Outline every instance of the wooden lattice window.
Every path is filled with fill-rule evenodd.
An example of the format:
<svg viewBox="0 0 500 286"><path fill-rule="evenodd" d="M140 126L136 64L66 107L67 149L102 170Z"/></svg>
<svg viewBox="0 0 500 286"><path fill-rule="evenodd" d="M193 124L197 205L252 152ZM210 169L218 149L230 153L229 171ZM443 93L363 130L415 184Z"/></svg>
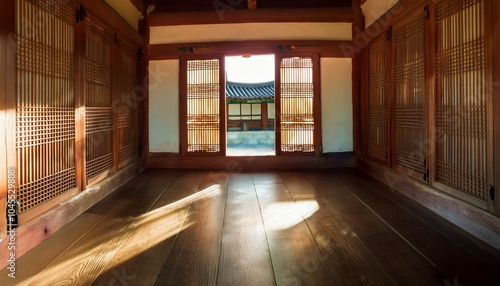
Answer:
<svg viewBox="0 0 500 286"><path fill-rule="evenodd" d="M113 165L112 133L113 127L112 121L111 96L112 81L111 74L111 49L114 39L114 35L106 28L90 18L88 18L85 23L86 38L85 87L85 106L86 110L85 133L86 137L85 141L86 153L86 179L88 180L105 172L110 170Z"/></svg>
<svg viewBox="0 0 500 286"><path fill-rule="evenodd" d="M487 112L488 100L485 79L485 6L483 0L444 0L436 3L436 107L437 119L436 142L437 159L436 181L445 185L464 192L482 200L487 200L488 174L488 156L493 156L487 151L488 141L488 116Z"/></svg>
<svg viewBox="0 0 500 286"><path fill-rule="evenodd" d="M181 102L185 104L182 108L186 113L185 123L186 141L184 152L189 153L222 154L225 144L224 140L225 136L225 120L221 118L225 105L221 78L221 61L218 57L213 59L201 59L187 60L182 63L186 66L182 69L186 71L185 98L181 98Z"/></svg>
<svg viewBox="0 0 500 286"><path fill-rule="evenodd" d="M16 139L18 194L22 212L29 210L67 191L76 187L75 166L75 119L74 96L74 31L76 4L72 1L34 0L16 0L17 64Z"/></svg>
<svg viewBox="0 0 500 286"><path fill-rule="evenodd" d="M316 95L314 81L313 77L314 73L314 60L310 57L294 57L290 58L282 58L279 65L280 71L276 104L278 104L279 112L278 120L279 134L277 142L278 152L284 153L291 152L315 152L318 147L315 141L315 111L319 113L319 108L315 108L315 99Z"/></svg>
<svg viewBox="0 0 500 286"><path fill-rule="evenodd" d="M421 12L401 25L393 27L394 38L393 59L394 124L393 141L394 167L401 167L414 173L420 178L425 174L425 156L423 143L424 141L424 120L425 78L425 14Z"/></svg>
<svg viewBox="0 0 500 286"><path fill-rule="evenodd" d="M368 104L367 137L367 154L371 157L385 162L387 159L387 120L388 112L387 101L388 91L387 87L388 83L387 76L388 52L388 45L385 37L380 37L371 43L369 47L368 88Z"/></svg>
<svg viewBox="0 0 500 286"><path fill-rule="evenodd" d="M137 62L137 49L132 45L118 38L116 50L116 59L115 74L117 95L120 105L115 105L113 110L117 115L118 149L118 157L120 168L132 160L138 157L138 153L137 122L136 108L137 104L137 96L135 93L137 89L137 80L136 76Z"/></svg>

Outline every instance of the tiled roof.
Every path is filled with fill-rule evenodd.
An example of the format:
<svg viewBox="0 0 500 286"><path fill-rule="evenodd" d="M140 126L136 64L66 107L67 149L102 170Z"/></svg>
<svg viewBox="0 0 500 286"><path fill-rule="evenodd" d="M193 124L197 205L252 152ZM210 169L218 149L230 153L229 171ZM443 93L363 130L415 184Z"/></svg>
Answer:
<svg viewBox="0 0 500 286"><path fill-rule="evenodd" d="M226 96L227 100L239 101L258 100L270 100L274 99L274 81L261 83L245 83L229 82L229 80L226 84Z"/></svg>

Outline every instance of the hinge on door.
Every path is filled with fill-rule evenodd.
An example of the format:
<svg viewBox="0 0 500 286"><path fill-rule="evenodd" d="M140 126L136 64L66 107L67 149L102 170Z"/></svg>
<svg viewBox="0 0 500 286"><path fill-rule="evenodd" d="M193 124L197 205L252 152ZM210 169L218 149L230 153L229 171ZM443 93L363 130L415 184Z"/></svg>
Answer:
<svg viewBox="0 0 500 286"><path fill-rule="evenodd" d="M430 16L430 10L428 5L427 5L424 7L424 11L426 16L426 20L429 20Z"/></svg>
<svg viewBox="0 0 500 286"><path fill-rule="evenodd" d="M386 38L388 42L391 42L392 32L392 27L390 27L387 33Z"/></svg>
<svg viewBox="0 0 500 286"><path fill-rule="evenodd" d="M117 34L118 33L114 32L114 43L116 46L117 42Z"/></svg>
<svg viewBox="0 0 500 286"><path fill-rule="evenodd" d="M79 8L77 8L76 13L76 23L79 23L85 20L87 16L82 4L81 4Z"/></svg>
<svg viewBox="0 0 500 286"><path fill-rule="evenodd" d="M493 201L495 201L495 189L491 184L490 186L490 199Z"/></svg>

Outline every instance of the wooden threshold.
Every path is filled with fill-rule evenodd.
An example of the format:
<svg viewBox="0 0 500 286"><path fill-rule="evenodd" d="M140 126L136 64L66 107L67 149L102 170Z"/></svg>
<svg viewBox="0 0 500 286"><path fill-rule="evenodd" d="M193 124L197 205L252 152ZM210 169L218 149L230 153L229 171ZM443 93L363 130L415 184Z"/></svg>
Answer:
<svg viewBox="0 0 500 286"><path fill-rule="evenodd" d="M329 153L318 156L304 155L306 156L247 156L241 157L237 156L233 157L221 156L181 156L178 154L154 153L150 153L147 159L147 167L152 168L183 169L207 169L226 170L232 172L244 170L273 169L317 169L347 167L356 167L356 159L352 152L346 152L344 153Z"/></svg>

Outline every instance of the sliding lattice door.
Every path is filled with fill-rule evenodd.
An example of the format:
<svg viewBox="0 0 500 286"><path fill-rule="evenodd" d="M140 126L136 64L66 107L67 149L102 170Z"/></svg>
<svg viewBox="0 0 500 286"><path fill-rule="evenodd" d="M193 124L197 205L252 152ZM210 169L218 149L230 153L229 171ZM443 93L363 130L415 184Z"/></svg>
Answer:
<svg viewBox="0 0 500 286"><path fill-rule="evenodd" d="M111 31L90 18L85 21L86 43L85 84L85 103L86 113L85 130L86 138L85 142L86 166L86 178L87 182L93 178L110 170L113 166L112 130L113 126L112 122L111 95L112 80L111 75L111 48L113 44L114 36Z"/></svg>
<svg viewBox="0 0 500 286"><path fill-rule="evenodd" d="M394 104L393 161L394 167L408 171L417 177L426 179L426 172L424 146L424 128L425 74L425 18L424 13L419 11L417 15L409 19L402 24L393 27L393 100Z"/></svg>
<svg viewBox="0 0 500 286"><path fill-rule="evenodd" d="M488 107L490 100L487 95L486 83L485 38L485 6L483 0L444 0L436 3L436 99L437 122L436 139L437 162L436 181L448 187L459 190L481 200L487 200L488 180L488 169L493 168L488 162L492 154L488 149Z"/></svg>
<svg viewBox="0 0 500 286"><path fill-rule="evenodd" d="M118 156L119 167L122 167L138 156L137 119L136 110L138 97L135 93L138 85L136 73L137 65L137 49L130 44L119 38L116 45L116 64L115 68L116 92L116 96L115 101L120 104L113 104L113 110L117 115Z"/></svg>
<svg viewBox="0 0 500 286"><path fill-rule="evenodd" d="M29 210L63 193L76 187L75 168L75 116L73 43L76 5L71 1L36 0L16 0L17 60L16 139L18 191L18 198L22 212Z"/></svg>
<svg viewBox="0 0 500 286"><path fill-rule="evenodd" d="M315 126L319 110L316 105L318 98L315 83L315 71L314 66L315 60L311 57L293 57L279 59L279 73L278 77L276 102L279 114L277 117L277 126L278 130L277 143L277 154L298 152L307 153L315 153L319 154L319 140L315 133L319 130Z"/></svg>
<svg viewBox="0 0 500 286"><path fill-rule="evenodd" d="M366 152L372 158L386 162L387 158L387 123L388 109L387 105L388 87L387 71L388 65L388 44L385 37L380 37L372 42L368 49L369 53L368 74L368 96L367 101L368 105L367 132L367 141Z"/></svg>
<svg viewBox="0 0 500 286"><path fill-rule="evenodd" d="M185 138L182 150L184 154L193 154L220 155L225 153L225 111L224 84L222 75L224 70L221 65L222 61L220 58L211 58L209 59L200 59L186 60L182 62L182 67L185 82L183 85L184 90L181 100L181 108L185 115L182 124Z"/></svg>

